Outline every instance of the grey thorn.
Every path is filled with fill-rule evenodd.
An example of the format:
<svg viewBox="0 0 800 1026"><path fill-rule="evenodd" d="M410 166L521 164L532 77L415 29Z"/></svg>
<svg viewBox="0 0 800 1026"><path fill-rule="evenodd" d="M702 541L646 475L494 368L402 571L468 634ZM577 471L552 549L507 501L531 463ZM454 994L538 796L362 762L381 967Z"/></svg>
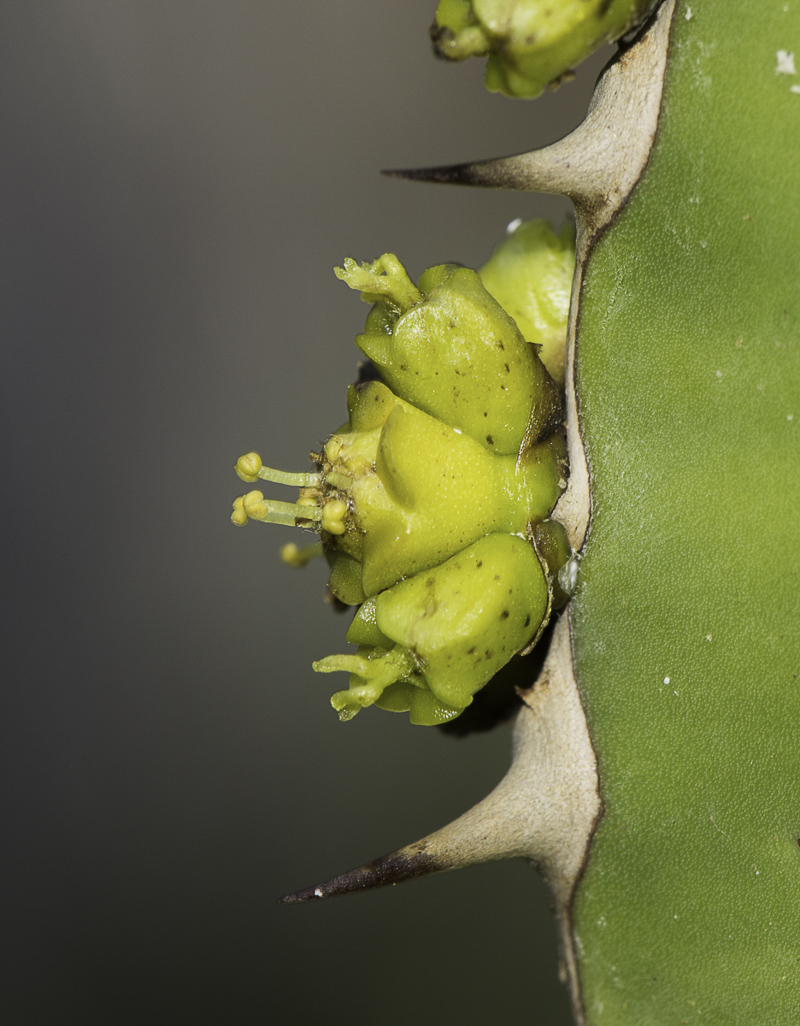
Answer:
<svg viewBox="0 0 800 1026"><path fill-rule="evenodd" d="M572 670L567 617L557 624L546 663L535 686L523 695L524 703L514 728L512 765L505 777L485 799L449 825L404 848L323 883L281 898L283 904L305 902L383 886L431 874L513 857L524 857L540 866L559 906L565 908L582 864L588 840L599 813L596 766Z"/></svg>
<svg viewBox="0 0 800 1026"><path fill-rule="evenodd" d="M381 173L387 176L408 180L437 183L484 187L488 188L520 190L525 191L529 189L529 179L527 163L530 154L522 154L512 156L454 165L416 169L384 170Z"/></svg>
<svg viewBox="0 0 800 1026"><path fill-rule="evenodd" d="M427 852L427 838L328 880L316 886L304 889L279 899L279 904L301 903L394 884L451 868L440 864Z"/></svg>
<svg viewBox="0 0 800 1026"><path fill-rule="evenodd" d="M587 116L580 126L562 140L544 148L513 156L436 168L384 171L390 176L415 180L561 194L569 197L592 234L610 222L623 206L647 164L657 130L670 30L675 2L667 0L634 46L622 50L603 72L598 82Z"/></svg>
<svg viewBox="0 0 800 1026"><path fill-rule="evenodd" d="M510 810L511 799L507 793L506 778L487 798L447 826L410 845L333 878L280 899L280 905L312 901L395 884L431 874L524 854L524 847L515 835Z"/></svg>

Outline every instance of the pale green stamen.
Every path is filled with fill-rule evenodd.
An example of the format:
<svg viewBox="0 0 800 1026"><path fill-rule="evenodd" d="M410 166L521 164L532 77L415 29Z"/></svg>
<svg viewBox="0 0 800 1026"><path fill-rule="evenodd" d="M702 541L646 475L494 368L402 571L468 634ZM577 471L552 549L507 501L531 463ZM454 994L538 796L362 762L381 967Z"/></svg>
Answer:
<svg viewBox="0 0 800 1026"><path fill-rule="evenodd" d="M324 476L325 482L333 488L343 491L347 491L351 486L353 482L349 476L336 472L330 472Z"/></svg>
<svg viewBox="0 0 800 1026"><path fill-rule="evenodd" d="M321 473L290 473L264 466L259 455L253 451L239 458L235 466L236 473L243 480L250 483L260 479L270 482L301 488L308 487L319 487L324 481Z"/></svg>
<svg viewBox="0 0 800 1026"><path fill-rule="evenodd" d="M319 487L322 483L322 475L318 473L294 473L286 472L262 466L259 472L258 477L266 481L274 483L283 484L300 488L305 487Z"/></svg>
<svg viewBox="0 0 800 1026"><path fill-rule="evenodd" d="M322 512L318 507L299 504L286 503L273 500L264 500L263 503L258 503L256 508L252 512L246 508L249 518L259 521L294 526L298 519L318 521L322 520Z"/></svg>
<svg viewBox="0 0 800 1026"><path fill-rule="evenodd" d="M260 491L252 491L246 495L238 497L233 504L232 522L242 526L248 518L264 522L295 526L298 520L321 521L323 515L318 506L300 503L295 504L265 499Z"/></svg>

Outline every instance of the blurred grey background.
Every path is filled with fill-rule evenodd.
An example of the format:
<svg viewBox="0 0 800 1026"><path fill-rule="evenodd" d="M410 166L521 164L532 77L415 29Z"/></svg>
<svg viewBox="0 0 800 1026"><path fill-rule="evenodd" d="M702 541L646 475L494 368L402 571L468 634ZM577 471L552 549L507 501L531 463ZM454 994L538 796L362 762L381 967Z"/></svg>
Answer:
<svg viewBox="0 0 800 1026"><path fill-rule="evenodd" d="M0 1021L11 1024L136 1023L541 1023L569 1022L546 893L533 869L509 862L313 906L276 907L275 899L419 837L459 814L493 787L509 763L509 727L458 741L373 709L342 726L327 702L338 681L313 675L310 660L342 649L347 622L323 603L325 567L290 570L276 553L291 531L254 525L238 531L228 522L231 500L244 489L231 470L237 456L255 447L274 466L304 470L308 452L345 419L345 390L359 358L352 341L367 310L332 274L333 264L395 251L414 274L446 258L479 266L515 217L568 215L564 200L405 183L379 176L380 167L426 166L518 152L559 138L582 119L603 54L566 87L531 104L485 94L480 63L449 67L433 59L427 37L435 0L298 0L5 0L0 7L0 303L5 557L0 868Z"/></svg>

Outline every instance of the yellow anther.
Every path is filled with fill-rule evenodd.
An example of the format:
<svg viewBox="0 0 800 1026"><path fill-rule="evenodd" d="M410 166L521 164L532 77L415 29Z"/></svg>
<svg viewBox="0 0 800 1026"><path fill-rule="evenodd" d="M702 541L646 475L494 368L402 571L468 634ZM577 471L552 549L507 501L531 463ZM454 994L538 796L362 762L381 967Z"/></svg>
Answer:
<svg viewBox="0 0 800 1026"><path fill-rule="evenodd" d="M233 511L231 517L232 523L237 526L243 526L247 523L248 517L244 509L244 496L238 496L233 503Z"/></svg>
<svg viewBox="0 0 800 1026"><path fill-rule="evenodd" d="M347 505L343 500L337 499L333 499L323 506L321 528L331 534L338 535L342 535L345 531L344 518L347 512Z"/></svg>
<svg viewBox="0 0 800 1026"><path fill-rule="evenodd" d="M251 452L240 457L235 466L235 470L238 476L244 481L250 483L254 482L258 479L262 464L261 457L256 452Z"/></svg>
<svg viewBox="0 0 800 1026"><path fill-rule="evenodd" d="M280 548L279 552L281 560L287 565L295 567L300 567L304 565L300 557L301 550L297 544L293 543L287 543Z"/></svg>
<svg viewBox="0 0 800 1026"><path fill-rule="evenodd" d="M243 508L247 516L257 519L264 516L267 511L263 493L257 490L252 490L243 497Z"/></svg>
<svg viewBox="0 0 800 1026"><path fill-rule="evenodd" d="M296 505L303 506L316 506L317 502L316 498L310 495L304 495L302 494L298 497Z"/></svg>
<svg viewBox="0 0 800 1026"><path fill-rule="evenodd" d="M298 568L303 568L311 559L323 554L323 549L321 541L301 548L294 543L288 543L282 546L280 550L280 557L282 561L288 565Z"/></svg>

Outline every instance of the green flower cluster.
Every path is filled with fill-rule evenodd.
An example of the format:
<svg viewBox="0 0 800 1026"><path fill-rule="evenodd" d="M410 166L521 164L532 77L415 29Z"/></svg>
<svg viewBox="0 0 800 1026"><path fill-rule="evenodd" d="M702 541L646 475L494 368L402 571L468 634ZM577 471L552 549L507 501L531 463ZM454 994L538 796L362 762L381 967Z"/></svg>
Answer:
<svg viewBox="0 0 800 1026"><path fill-rule="evenodd" d="M547 518L566 483L567 471L560 394L536 351L472 270L452 263L428 268L415 286L395 256L388 254L367 265L348 260L335 273L373 305L357 342L381 377L348 389L348 420L314 457L318 469L308 474L288 474L265 467L255 452L239 459L235 470L244 481L266 480L300 487L297 503L274 503L255 490L234 502L234 524L253 519L316 528L322 540L308 551L286 546L283 557L298 566L321 550L331 565L329 589L340 602L359 607L346 639L359 647L354 655L334 655L313 664L318 672L349 671L350 687L333 695L332 704L344 721L371 704L393 711L409 711L412 723L437 724L457 716L501 667L536 639L554 607L565 600L556 579L570 552L563 527Z"/></svg>
<svg viewBox="0 0 800 1026"><path fill-rule="evenodd" d="M458 62L470 56L488 56L485 83L488 90L519 98L534 98L569 75L572 68L603 44L614 41L637 25L657 6L658 0L496 0L439 0L435 23L430 32L439 56Z"/></svg>

